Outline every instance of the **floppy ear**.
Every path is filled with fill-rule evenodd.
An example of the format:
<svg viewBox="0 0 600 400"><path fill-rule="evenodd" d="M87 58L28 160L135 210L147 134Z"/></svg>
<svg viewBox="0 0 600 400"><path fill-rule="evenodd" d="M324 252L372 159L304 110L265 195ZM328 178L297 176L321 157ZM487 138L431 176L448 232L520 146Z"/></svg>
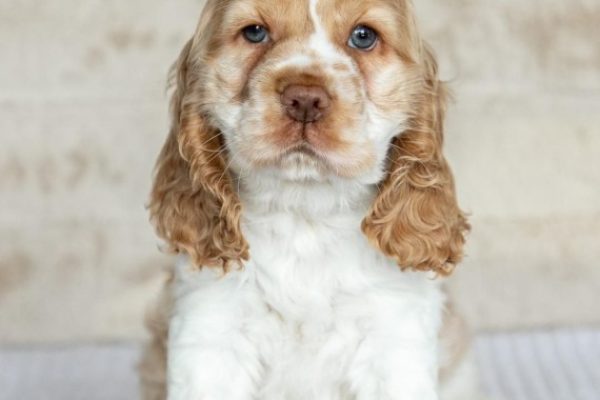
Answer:
<svg viewBox="0 0 600 400"><path fill-rule="evenodd" d="M233 263L240 263L248 258L248 246L240 231L241 204L233 189L231 176L227 170L222 137L219 131L209 125L202 109L202 83L198 64L192 56L197 50L194 40L189 40L172 70L176 85L171 104L172 128L158 159L149 208L152 220L158 233L169 245L171 250L177 252L187 252L196 266L216 266L226 268Z"/></svg>
<svg viewBox="0 0 600 400"><path fill-rule="evenodd" d="M422 81L422 91L415 101L409 128L394 139L390 148L388 174L380 188L380 192L362 226L363 232L382 252L391 257L404 269L409 268L417 270L434 271L442 275L450 274L463 255L464 236L469 229L466 219L457 204L452 173L442 153L443 139L443 123L447 98L447 93L443 83L439 81L436 62L431 53L425 49L421 59Z"/></svg>

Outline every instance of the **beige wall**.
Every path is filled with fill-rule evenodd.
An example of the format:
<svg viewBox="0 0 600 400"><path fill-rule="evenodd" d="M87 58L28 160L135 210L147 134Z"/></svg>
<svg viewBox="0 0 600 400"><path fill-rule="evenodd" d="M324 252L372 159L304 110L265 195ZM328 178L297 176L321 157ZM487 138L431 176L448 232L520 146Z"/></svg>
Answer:
<svg viewBox="0 0 600 400"><path fill-rule="evenodd" d="M160 255L144 209L153 162L167 130L165 86L166 71L194 26L200 0L159 1L73 0L5 0L0 3L0 341L10 342L132 338L141 335L141 315L146 303L152 298L169 257ZM599 324L600 256L600 0L506 0L418 0L424 33L438 53L444 76L451 81L457 99L449 115L447 150L456 171L462 205L473 214L473 227L468 258L451 285L459 303L476 328L487 329L590 323Z"/></svg>

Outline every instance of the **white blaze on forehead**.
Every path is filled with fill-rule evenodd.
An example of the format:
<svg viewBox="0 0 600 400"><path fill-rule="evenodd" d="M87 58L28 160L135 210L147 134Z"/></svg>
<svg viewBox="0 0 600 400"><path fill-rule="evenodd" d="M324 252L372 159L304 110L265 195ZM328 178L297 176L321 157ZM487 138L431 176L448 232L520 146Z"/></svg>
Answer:
<svg viewBox="0 0 600 400"><path fill-rule="evenodd" d="M308 0L309 8L309 16L313 26L314 30L298 50L298 51L281 60L274 65L274 68L279 69L292 66L302 68L306 68L317 65L323 68L333 76L350 75L355 75L360 72L351 57L342 51L332 42L320 16L317 11L319 0ZM344 65L348 68L347 72L336 71L333 67L333 65Z"/></svg>
<svg viewBox="0 0 600 400"><path fill-rule="evenodd" d="M319 0L309 0L309 10L310 16L314 26L315 26L316 31L323 30L320 18L318 15L317 11L317 7Z"/></svg>
<svg viewBox="0 0 600 400"><path fill-rule="evenodd" d="M314 27L315 31L309 38L308 43L309 48L314 51L321 62L330 63L342 63L348 65L353 69L354 65L349 57L338 49L336 47L331 41L327 31L323 25L322 21L317 11L317 6L320 0L309 0L309 9L310 17Z"/></svg>

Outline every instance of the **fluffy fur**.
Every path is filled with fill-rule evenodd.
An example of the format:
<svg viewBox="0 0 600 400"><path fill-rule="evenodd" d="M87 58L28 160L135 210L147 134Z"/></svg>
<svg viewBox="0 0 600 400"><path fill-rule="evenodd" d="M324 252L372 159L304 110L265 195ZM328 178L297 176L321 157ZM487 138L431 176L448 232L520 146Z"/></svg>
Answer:
<svg viewBox="0 0 600 400"><path fill-rule="evenodd" d="M438 342L444 299L438 277L450 274L460 259L468 225L456 202L452 175L442 152L446 89L438 79L436 62L418 35L410 2L403 0L307 0L288 2L272 0L208 0L196 31L175 65L171 132L159 158L149 211L159 234L181 256L152 325L155 337L144 362L145 399L196 400L394 399L431 400L440 398ZM305 125L289 118L282 108L281 95L289 85L318 86L330 95L331 105L325 118ZM374 49L365 52L348 46L348 37L356 25L368 25L380 37ZM258 44L245 41L241 30L250 24L268 27L268 40ZM468 399L465 389L455 399Z"/></svg>

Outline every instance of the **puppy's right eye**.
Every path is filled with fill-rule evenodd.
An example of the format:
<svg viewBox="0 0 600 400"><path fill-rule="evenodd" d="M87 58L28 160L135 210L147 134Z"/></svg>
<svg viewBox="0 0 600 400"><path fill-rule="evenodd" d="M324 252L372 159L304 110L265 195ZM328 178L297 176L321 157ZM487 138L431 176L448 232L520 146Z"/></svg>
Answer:
<svg viewBox="0 0 600 400"><path fill-rule="evenodd" d="M248 42L256 44L261 43L266 43L269 39L269 33L266 27L259 25L251 25L243 28L242 33L244 37Z"/></svg>
<svg viewBox="0 0 600 400"><path fill-rule="evenodd" d="M373 49L377 44L378 40L378 35L375 30L367 26L363 25L359 25L355 27L349 39L348 44L351 48L353 48L364 51L369 51Z"/></svg>

